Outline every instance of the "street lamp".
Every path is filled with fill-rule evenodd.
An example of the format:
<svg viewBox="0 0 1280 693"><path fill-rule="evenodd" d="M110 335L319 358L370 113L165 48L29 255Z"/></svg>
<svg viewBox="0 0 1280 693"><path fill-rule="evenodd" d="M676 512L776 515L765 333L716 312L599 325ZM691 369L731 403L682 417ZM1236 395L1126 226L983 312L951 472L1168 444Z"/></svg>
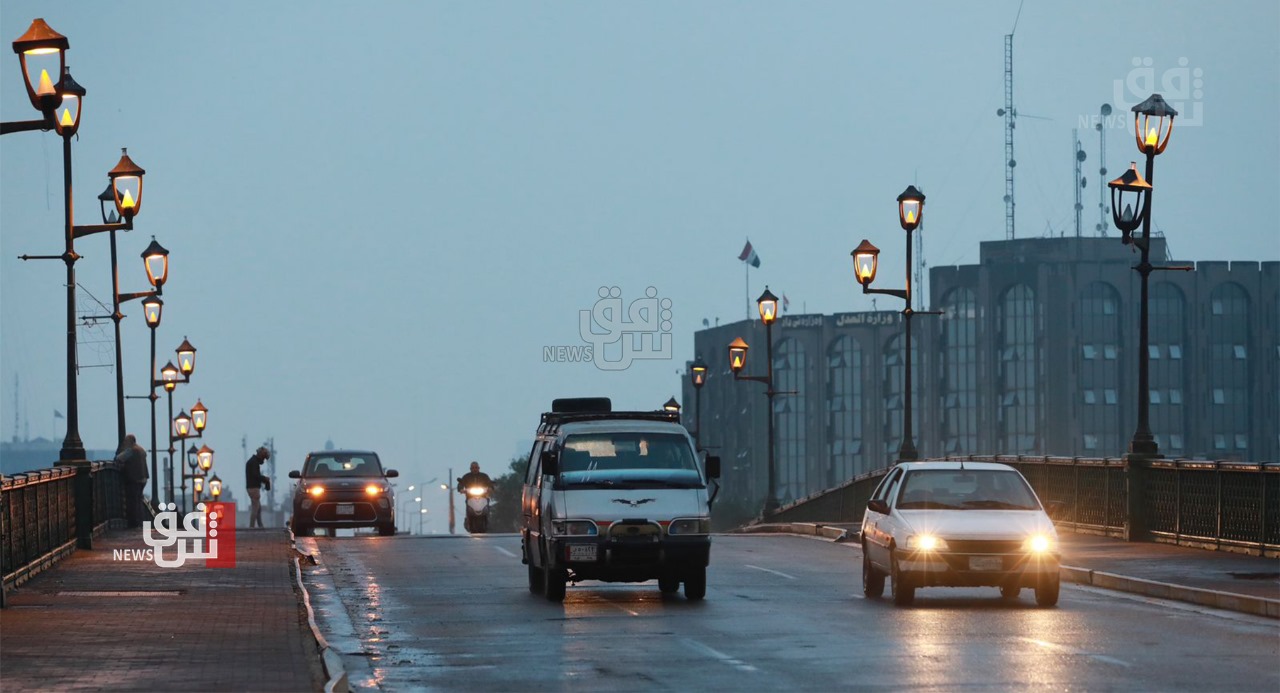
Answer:
<svg viewBox="0 0 1280 693"><path fill-rule="evenodd" d="M695 392L695 427L694 434L695 448L700 450L700 415L701 411L700 398L701 390L706 381L708 370L707 364L703 360L701 356L697 356L690 366L690 376Z"/></svg>
<svg viewBox="0 0 1280 693"><path fill-rule="evenodd" d="M173 443L175 438L176 422L172 410L172 393L178 383L190 383L190 377L194 370L195 364L195 349L184 336L182 344L175 350L178 357L179 365L175 366L172 362L168 362L161 370L161 378L159 382L153 381L153 386L162 385L167 393L169 420L175 422L175 428L170 429L167 464L168 486L168 501L173 503L173 492L175 488L174 466L172 461L175 450Z"/></svg>
<svg viewBox="0 0 1280 693"><path fill-rule="evenodd" d="M208 480L209 492L215 502L218 500L222 492L222 482L216 473Z"/></svg>
<svg viewBox="0 0 1280 693"><path fill-rule="evenodd" d="M1159 449L1149 424L1149 363L1148 298L1149 276L1153 270L1173 270L1192 271L1192 266L1153 266L1150 262L1150 230L1155 156L1164 152L1168 145L1177 111L1158 94L1152 94L1147 100L1133 107L1135 140L1137 147L1145 156L1145 179L1137 173L1136 162L1119 178L1109 183L1113 198L1113 220L1122 233L1121 243L1135 245L1140 251L1140 263L1133 268L1140 276L1139 338L1138 353L1138 422L1128 449L1129 457L1152 458L1159 457ZM1132 237L1139 224L1142 229L1141 238Z"/></svg>
<svg viewBox="0 0 1280 693"><path fill-rule="evenodd" d="M663 405L663 409L665 412L678 414L681 408L680 404L673 396Z"/></svg>
<svg viewBox="0 0 1280 693"><path fill-rule="evenodd" d="M69 48L69 42L66 37L53 30L42 18L34 19L26 32L12 43L14 52L18 55L26 89L33 107L43 115L39 120L4 122L0 128L0 134L33 130L54 130L55 113L62 100L51 75L62 76L66 68L65 53Z"/></svg>
<svg viewBox="0 0 1280 693"><path fill-rule="evenodd" d="M777 478L775 451L775 419L773 401L774 395L785 394L797 394L793 392L778 392L774 388L772 348L772 326L777 316L778 298L770 292L767 286L757 301L760 317L766 328L766 347L767 369L765 376L745 376L741 374L746 362L749 345L741 338L736 338L729 346L730 367L736 380L750 380L765 384L768 404L768 460L766 497L762 514L768 516L776 512L779 506L777 495Z"/></svg>
<svg viewBox="0 0 1280 693"><path fill-rule="evenodd" d="M912 415L912 341L911 318L918 312L924 314L940 314L940 311L913 311L911 293L913 233L920 225L926 196L912 185L897 197L900 226L906 233L906 288L902 290L869 288L877 275L879 249L865 239L851 252L856 278L864 294L882 294L902 298L905 303L902 313L905 325L902 439L900 443L897 462L915 460L919 457L913 438Z"/></svg>

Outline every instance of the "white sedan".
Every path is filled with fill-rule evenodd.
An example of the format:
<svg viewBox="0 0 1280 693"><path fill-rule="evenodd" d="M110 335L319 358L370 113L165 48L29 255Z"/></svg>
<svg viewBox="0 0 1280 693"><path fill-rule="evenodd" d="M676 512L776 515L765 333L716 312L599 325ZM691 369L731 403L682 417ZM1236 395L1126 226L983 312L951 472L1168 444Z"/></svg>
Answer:
<svg viewBox="0 0 1280 693"><path fill-rule="evenodd" d="M916 588L934 586L996 586L1006 598L1015 599L1023 587L1033 588L1038 606L1053 607L1059 598L1059 551L1056 530L1033 490L1018 471L1004 464L951 461L900 463L889 471L871 497L862 523L863 577L865 595L875 598L883 594L886 576L890 578L893 600L899 607L912 604Z"/></svg>

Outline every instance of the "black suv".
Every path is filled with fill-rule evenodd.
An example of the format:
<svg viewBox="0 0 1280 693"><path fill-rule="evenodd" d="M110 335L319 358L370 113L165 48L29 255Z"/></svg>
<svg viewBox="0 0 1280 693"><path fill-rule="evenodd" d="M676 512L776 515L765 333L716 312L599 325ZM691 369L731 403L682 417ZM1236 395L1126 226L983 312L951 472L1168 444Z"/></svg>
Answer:
<svg viewBox="0 0 1280 693"><path fill-rule="evenodd" d="M288 477L299 480L294 491L292 529L297 536L309 536L315 528L337 529L342 528L376 527L380 535L388 536L396 534L394 491L387 479L397 477L399 473L393 469L384 470L376 453L368 451L331 450L308 453L302 471L290 471Z"/></svg>

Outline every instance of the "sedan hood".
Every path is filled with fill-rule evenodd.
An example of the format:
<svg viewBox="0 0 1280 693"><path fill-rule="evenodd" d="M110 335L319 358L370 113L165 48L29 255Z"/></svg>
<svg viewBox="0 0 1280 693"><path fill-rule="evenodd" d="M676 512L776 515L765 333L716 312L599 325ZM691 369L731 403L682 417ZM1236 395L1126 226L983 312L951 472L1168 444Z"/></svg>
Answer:
<svg viewBox="0 0 1280 693"><path fill-rule="evenodd" d="M1056 537L1056 532L1051 521L1042 511L1008 510L947 510L922 509L896 511L914 532L933 534L941 538L990 539L1021 539L1036 533Z"/></svg>

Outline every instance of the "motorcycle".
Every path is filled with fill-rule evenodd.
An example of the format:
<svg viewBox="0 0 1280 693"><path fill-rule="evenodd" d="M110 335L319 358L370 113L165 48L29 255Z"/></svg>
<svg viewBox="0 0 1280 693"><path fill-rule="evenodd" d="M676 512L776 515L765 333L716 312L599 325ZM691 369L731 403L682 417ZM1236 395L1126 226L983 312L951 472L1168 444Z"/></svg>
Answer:
<svg viewBox="0 0 1280 693"><path fill-rule="evenodd" d="M469 487L464 490L466 497L466 506L464 526L469 533L475 534L487 532L490 505L489 488L477 485Z"/></svg>

